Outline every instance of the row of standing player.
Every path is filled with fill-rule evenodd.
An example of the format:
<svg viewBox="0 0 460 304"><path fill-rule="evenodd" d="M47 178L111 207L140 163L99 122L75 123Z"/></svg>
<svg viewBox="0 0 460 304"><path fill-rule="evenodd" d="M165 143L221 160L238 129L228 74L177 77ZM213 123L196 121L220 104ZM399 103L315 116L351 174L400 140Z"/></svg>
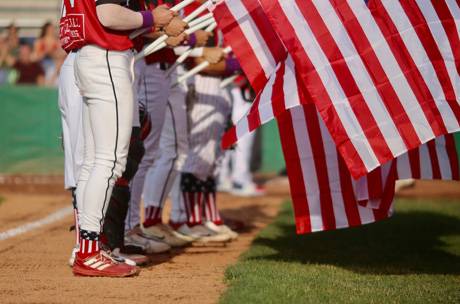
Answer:
<svg viewBox="0 0 460 304"><path fill-rule="evenodd" d="M219 150L219 140L224 130L231 107L230 97L219 86L222 76L237 72L240 66L232 56L226 58L220 47L196 48L194 62L205 60L213 63L200 75L196 76L193 84L171 87L178 73L166 73L175 59L173 47L187 42L191 47L201 47L210 40L220 42L203 31L188 36L183 33L186 24L164 6L140 1L102 0L73 1L64 0L61 22L61 42L68 55L60 73L59 104L61 109L66 163L65 174L66 188L74 190L74 199L77 240L71 259L74 274L88 276L131 276L140 272L135 264L147 261L143 254L167 251L171 247L184 246L192 242L225 242L237 237L236 233L224 224L217 209L214 177ZM140 48L165 32L168 36L168 48L136 62L133 76L131 69L134 47ZM164 224L161 217L165 199L170 192L173 201L169 224ZM151 32L134 42L128 38L129 31L138 28L152 28ZM141 196L144 202L144 222L140 222L140 206Z"/></svg>

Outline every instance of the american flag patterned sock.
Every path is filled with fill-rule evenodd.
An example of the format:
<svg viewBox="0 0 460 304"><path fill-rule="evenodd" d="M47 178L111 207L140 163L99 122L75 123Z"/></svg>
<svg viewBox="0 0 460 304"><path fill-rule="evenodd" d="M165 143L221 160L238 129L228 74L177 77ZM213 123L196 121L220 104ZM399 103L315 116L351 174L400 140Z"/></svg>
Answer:
<svg viewBox="0 0 460 304"><path fill-rule="evenodd" d="M217 225L222 225L222 220L220 216L219 210L217 209L216 196L216 183L214 177L208 177L206 181L204 182L202 186L204 206L204 215L207 221L211 221Z"/></svg>
<svg viewBox="0 0 460 304"><path fill-rule="evenodd" d="M186 208L187 218L187 222L188 226L202 225L202 203L203 193L201 192L183 192L184 202Z"/></svg>
<svg viewBox="0 0 460 304"><path fill-rule="evenodd" d="M204 204L205 214L206 220L211 221L215 224L218 225L222 225L223 223L218 208L217 210L216 197L216 192L206 192L202 195L204 195Z"/></svg>
<svg viewBox="0 0 460 304"><path fill-rule="evenodd" d="M85 230L81 229L80 232L80 237L79 244L80 246L78 254L77 252L78 257L84 259L99 252L100 251L99 244L99 233Z"/></svg>
<svg viewBox="0 0 460 304"><path fill-rule="evenodd" d="M154 206L148 206L148 207L144 209L145 220L143 224L144 227L149 227L157 224L162 223L162 208Z"/></svg>
<svg viewBox="0 0 460 304"><path fill-rule="evenodd" d="M202 187L201 182L193 175L188 173L182 174L181 184L181 188L184 201L185 208L187 216L187 223L189 226L193 226L202 224L202 204L203 198Z"/></svg>

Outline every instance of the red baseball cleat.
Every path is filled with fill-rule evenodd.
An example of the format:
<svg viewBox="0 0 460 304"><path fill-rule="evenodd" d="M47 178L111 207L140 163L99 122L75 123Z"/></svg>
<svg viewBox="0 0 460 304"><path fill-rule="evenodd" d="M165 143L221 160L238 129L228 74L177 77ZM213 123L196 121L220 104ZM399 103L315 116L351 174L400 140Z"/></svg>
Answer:
<svg viewBox="0 0 460 304"><path fill-rule="evenodd" d="M73 267L73 271L74 275L81 276L104 277L127 277L137 275L140 271L138 267L129 265L125 263L118 262L112 258L109 254L101 250L101 251L90 256L84 259L77 255Z"/></svg>

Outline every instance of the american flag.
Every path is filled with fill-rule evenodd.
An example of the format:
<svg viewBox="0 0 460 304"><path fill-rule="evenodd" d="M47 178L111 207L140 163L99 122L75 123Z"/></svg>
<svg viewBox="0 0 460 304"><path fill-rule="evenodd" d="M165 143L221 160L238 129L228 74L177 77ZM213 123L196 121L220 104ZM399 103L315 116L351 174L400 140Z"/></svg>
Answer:
<svg viewBox="0 0 460 304"><path fill-rule="evenodd" d="M247 133L276 117L278 122L290 183L298 232L302 233L356 226L388 217L392 211L395 180L399 178L459 179L459 168L453 137L447 133L457 130L458 122L454 112L459 81L454 54L455 34L443 40L442 32L447 36L447 27L457 26L447 21L446 12L438 2L443 2L450 10L459 8L453 1L436 1L432 2L410 1L391 7L391 13L396 15L409 9L409 3L420 10L412 10L402 36L398 31L402 27L382 30L382 9L388 10L389 1L369 1L369 8L360 1L325 1L225 0L215 8L214 13L227 41L232 47L250 81L259 92L249 112L224 136L223 145L228 146ZM412 58L414 47L403 44L402 54L393 50L398 44L407 40L410 32L418 39L422 28L433 37L432 30L438 37L428 41L423 37L418 46L428 59L421 63L419 54ZM437 15L431 15L429 26L415 12L427 11L426 7L432 7ZM442 52L437 61L428 56L435 50ZM443 121L443 131L435 131L436 122ZM443 22L436 23L434 16L442 15ZM423 51L430 43L433 47L428 51ZM392 38L387 40L385 34L391 34ZM431 92L438 82L438 90ZM450 92L444 82L450 83ZM443 56L449 51L451 56Z"/></svg>
<svg viewBox="0 0 460 304"><path fill-rule="evenodd" d="M408 0L404 1L384 0L370 0L368 6L361 0L293 0L289 1L259 0L270 22L293 58L307 93L311 97L353 176L358 177L364 175L388 161L441 135L460 131L460 109L459 101L460 81L459 72L460 58L460 48L459 31L460 11L458 2L454 0Z"/></svg>
<svg viewBox="0 0 460 304"><path fill-rule="evenodd" d="M289 179L295 214L297 233L304 233L350 227L374 222L386 218L392 214L394 194L395 180L399 178L442 179L458 179L459 173L458 161L455 149L451 144L453 139L451 135L442 136L378 168L367 175L356 180L350 175L327 129L313 106L307 104L289 110L277 118Z"/></svg>

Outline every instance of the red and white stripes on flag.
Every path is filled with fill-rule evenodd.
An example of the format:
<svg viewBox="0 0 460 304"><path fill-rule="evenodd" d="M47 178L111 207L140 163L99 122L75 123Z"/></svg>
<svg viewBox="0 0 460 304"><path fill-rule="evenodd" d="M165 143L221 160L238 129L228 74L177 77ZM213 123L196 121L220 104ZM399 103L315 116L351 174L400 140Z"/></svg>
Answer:
<svg viewBox="0 0 460 304"><path fill-rule="evenodd" d="M459 53L458 24L452 21L460 17L459 1L415 0L400 1L370 0L368 9L363 0L259 0L226 0L215 8L214 13L227 41L231 45L243 68L258 94L249 112L223 137L223 146L228 147L245 134L277 117L290 183L298 234L356 226L386 218L392 213L395 180L405 178L442 179L459 179L459 166L453 138L449 133L459 130L458 101L460 82L458 73ZM278 44L278 49L265 49Z"/></svg>
<svg viewBox="0 0 460 304"><path fill-rule="evenodd" d="M240 63L254 90L258 92L264 88L270 76L275 69L278 63L285 60L287 52L257 0L227 0L219 3L213 9L213 13L218 25L224 36L225 42L231 46L234 53L239 59Z"/></svg>
<svg viewBox="0 0 460 304"><path fill-rule="evenodd" d="M282 145L290 184L296 222L296 227L299 234L357 226L384 219L391 215L394 196L395 180L399 178L448 179L459 179L459 168L455 146L451 145L453 138L450 134L431 141L412 151L401 156L357 180L353 179L349 173L343 160L339 154L332 139L313 105L307 104L289 110L277 118Z"/></svg>
<svg viewBox="0 0 460 304"><path fill-rule="evenodd" d="M454 180L460 180L460 173L458 155L456 149L454 136L451 134L447 134L430 141L427 143L402 155L396 159L397 169L397 179L406 179L410 178L419 179L431 179Z"/></svg>
<svg viewBox="0 0 460 304"><path fill-rule="evenodd" d="M458 25L460 18L458 1L452 0L410 0L404 1L382 0L369 0L369 7L361 0L294 0L288 1L260 0L270 22L293 58L307 93L312 99L331 134L352 175L356 178L362 176L390 160L438 136L460 130L459 79L460 47Z"/></svg>
<svg viewBox="0 0 460 304"><path fill-rule="evenodd" d="M371 183L379 188L384 196L369 201L368 185L367 181L355 181L350 175L332 140L317 113L314 105L305 105L291 109L278 117L278 125L289 178L296 222L297 232L300 234L362 225L386 218L392 213L392 208L394 192L394 175L387 171L385 177L376 179ZM373 182L381 181L379 186Z"/></svg>
<svg viewBox="0 0 460 304"><path fill-rule="evenodd" d="M286 60L279 63L270 76L264 88L257 95L248 113L231 128L225 133L222 139L222 147L225 149L231 146L240 138L256 129L261 125L265 124L289 109L300 105L302 101L299 97L298 91L300 88L297 84L295 66L292 59L289 55Z"/></svg>
<svg viewBox="0 0 460 304"><path fill-rule="evenodd" d="M301 100L302 105L292 107L289 111L285 111L277 117L281 140L289 178L296 220L297 233L305 233L357 226L386 218L391 214L394 195L394 188L396 179L410 178L427 179L453 179L458 180L460 171L453 136L449 134L431 141L389 162L356 180L350 174L328 130L319 115L314 105L308 101L302 90L298 90L298 96L294 99ZM287 97L287 93L282 92L284 87L283 82L287 81L291 85L296 85L296 78L286 68L283 76L278 68L274 82L279 82L276 95Z"/></svg>

